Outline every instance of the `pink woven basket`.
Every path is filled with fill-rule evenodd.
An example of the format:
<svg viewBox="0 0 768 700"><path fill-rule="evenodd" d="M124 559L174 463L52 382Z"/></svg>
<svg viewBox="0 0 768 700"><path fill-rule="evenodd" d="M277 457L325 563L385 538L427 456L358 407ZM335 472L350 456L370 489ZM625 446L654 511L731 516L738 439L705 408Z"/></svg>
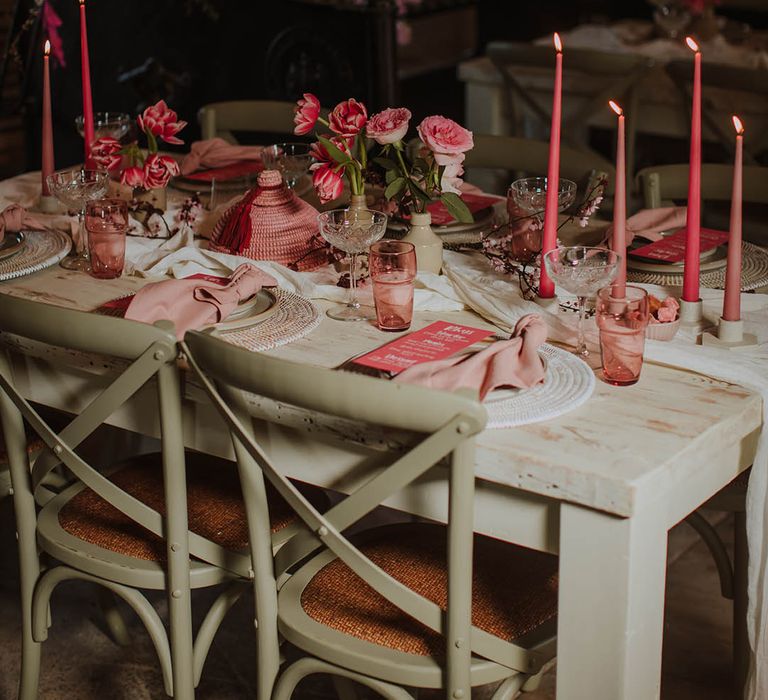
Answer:
<svg viewBox="0 0 768 700"><path fill-rule="evenodd" d="M328 262L325 249L316 237L319 231L316 209L296 196L285 184L279 171L265 170L258 175L258 185L225 212L216 225L212 234L210 249L243 256L253 259L274 261L301 271L314 269Z"/></svg>

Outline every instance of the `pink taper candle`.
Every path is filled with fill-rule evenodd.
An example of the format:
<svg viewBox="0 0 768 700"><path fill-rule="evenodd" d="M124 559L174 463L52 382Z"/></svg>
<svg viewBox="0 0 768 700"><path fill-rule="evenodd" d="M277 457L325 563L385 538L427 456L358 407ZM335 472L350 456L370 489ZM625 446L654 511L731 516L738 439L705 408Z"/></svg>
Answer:
<svg viewBox="0 0 768 700"><path fill-rule="evenodd" d="M686 233L686 244L682 299L689 302L699 301L700 249L701 195L701 139L702 135L701 118L701 55L698 44L689 36L685 41L694 53L694 67L691 132L689 178Z"/></svg>
<svg viewBox="0 0 768 700"><path fill-rule="evenodd" d="M84 162L87 166L90 161L90 149L95 139L93 113L89 60L87 30L85 8L85 0L79 0L80 6L80 34L83 108L84 142Z"/></svg>
<svg viewBox="0 0 768 700"><path fill-rule="evenodd" d="M618 116L616 163L616 175L614 207L613 232L611 242L611 249L621 257L618 272L614 284L615 295L623 297L625 293L626 277L626 169L625 142L625 118L622 108L614 101L610 101L609 105Z"/></svg>
<svg viewBox="0 0 768 700"><path fill-rule="evenodd" d="M734 166L729 237L724 301L722 317L725 321L740 321L741 270L742 266L742 199L743 177L743 136L744 130L742 122L737 116L733 116L733 123L736 130L736 149Z"/></svg>
<svg viewBox="0 0 768 700"><path fill-rule="evenodd" d="M547 186L542 247L542 256L556 247L557 238L560 147L561 114L562 108L562 44L559 34L555 33L553 38L556 51L556 64L548 166L547 175ZM555 294L554 284L550 279L542 262L540 273L539 296L543 298L553 298Z"/></svg>
<svg viewBox="0 0 768 700"><path fill-rule="evenodd" d="M50 41L46 40L45 44L43 62L43 83L42 106L42 155L41 164L42 196L50 196L46 177L54 172L54 155L51 100L50 77Z"/></svg>

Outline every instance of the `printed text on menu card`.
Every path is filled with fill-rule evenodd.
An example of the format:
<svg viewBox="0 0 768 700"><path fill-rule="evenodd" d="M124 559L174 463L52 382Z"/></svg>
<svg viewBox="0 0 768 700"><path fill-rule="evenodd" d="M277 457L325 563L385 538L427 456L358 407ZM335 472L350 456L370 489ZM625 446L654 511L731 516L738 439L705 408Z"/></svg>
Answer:
<svg viewBox="0 0 768 700"><path fill-rule="evenodd" d="M354 363L390 372L396 374L415 364L445 358L492 335L493 331L439 321L417 331L409 334L355 359Z"/></svg>

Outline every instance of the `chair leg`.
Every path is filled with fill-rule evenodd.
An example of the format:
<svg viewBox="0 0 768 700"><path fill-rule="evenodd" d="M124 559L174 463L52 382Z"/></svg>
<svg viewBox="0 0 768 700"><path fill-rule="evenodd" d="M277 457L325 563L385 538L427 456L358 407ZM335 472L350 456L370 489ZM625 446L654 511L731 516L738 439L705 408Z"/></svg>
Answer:
<svg viewBox="0 0 768 700"><path fill-rule="evenodd" d="M746 512L734 512L735 547L734 554L734 587L733 610L733 660L735 697L744 698L744 691L747 679L750 657L750 648L747 630L747 578L748 556L746 525Z"/></svg>
<svg viewBox="0 0 768 700"><path fill-rule="evenodd" d="M684 520L696 530L707 546L717 567L721 586L721 592L723 597L731 599L734 597L734 577L729 556L722 541L714 528L700 513L694 511Z"/></svg>
<svg viewBox="0 0 768 700"><path fill-rule="evenodd" d="M532 692L536 691L539 687L546 668L542 668L537 674L528 678L527 679L522 686L521 689L523 693Z"/></svg>
<svg viewBox="0 0 768 700"><path fill-rule="evenodd" d="M525 684L526 676L519 674L507 679L497 688L492 697L492 700L512 700L517 694L519 690L525 692L526 686Z"/></svg>
<svg viewBox="0 0 768 700"><path fill-rule="evenodd" d="M335 675L331 677L337 697L341 700L357 700L357 694L351 681L345 678Z"/></svg>
<svg viewBox="0 0 768 700"><path fill-rule="evenodd" d="M128 647L131 643L131 637L124 619L117 605L117 601L115 595L107 589L99 586L97 594L99 606L110 636L114 643L122 647Z"/></svg>
<svg viewBox="0 0 768 700"><path fill-rule="evenodd" d="M41 662L42 644L34 641L32 635L31 610L27 610L23 615L21 675L19 689L19 700L37 700Z"/></svg>

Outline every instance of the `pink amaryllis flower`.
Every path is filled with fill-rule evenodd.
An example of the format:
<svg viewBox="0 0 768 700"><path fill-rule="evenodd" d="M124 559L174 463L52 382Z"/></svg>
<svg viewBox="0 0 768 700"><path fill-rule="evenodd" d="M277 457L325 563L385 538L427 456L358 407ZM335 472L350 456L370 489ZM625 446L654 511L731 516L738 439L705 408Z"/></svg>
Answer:
<svg viewBox="0 0 768 700"><path fill-rule="evenodd" d="M110 171L118 169L122 162L121 145L118 140L112 137L102 137L93 142L91 149L91 159L93 163Z"/></svg>
<svg viewBox="0 0 768 700"><path fill-rule="evenodd" d="M381 145L385 145L394 143L403 139L407 131L412 114L407 108L388 108L372 116L368 121L366 125L366 135L374 140Z"/></svg>
<svg viewBox="0 0 768 700"><path fill-rule="evenodd" d="M136 166L132 166L123 170L121 177L121 184L134 188L145 188L145 177L143 168Z"/></svg>
<svg viewBox="0 0 768 700"><path fill-rule="evenodd" d="M156 105L146 108L143 113L137 119L138 124L142 131L150 133L168 143L173 144L183 144L184 142L176 136L188 123L178 119L176 112L170 109L167 105L164 100L160 100Z"/></svg>
<svg viewBox="0 0 768 700"><path fill-rule="evenodd" d="M147 189L162 188L167 186L171 177L178 176L180 172L179 164L171 157L155 153L150 155L145 162L144 167L144 187Z"/></svg>
<svg viewBox="0 0 768 700"><path fill-rule="evenodd" d="M365 105L352 98L338 104L334 109L329 116L329 128L337 134L344 136L356 136L363 128L366 124L367 120L367 111Z"/></svg>
<svg viewBox="0 0 768 700"><path fill-rule="evenodd" d="M464 160L463 154L467 151L472 149L474 144L472 132L466 129L451 119L442 116L436 115L427 117L418 125L417 130L420 138L424 143L435 155L436 162L440 165L446 165L459 163ZM441 156L450 156L445 159Z"/></svg>
<svg viewBox="0 0 768 700"><path fill-rule="evenodd" d="M302 98L299 99L294 109L295 114L294 119L295 126L294 130L294 134L299 135L304 135L312 131L318 119L320 112L320 103L317 97L310 93L304 93Z"/></svg>
<svg viewBox="0 0 768 700"><path fill-rule="evenodd" d="M335 171L331 165L327 164L322 164L314 170L313 179L313 185L322 204L332 200L341 196L343 189L343 180L341 174Z"/></svg>

